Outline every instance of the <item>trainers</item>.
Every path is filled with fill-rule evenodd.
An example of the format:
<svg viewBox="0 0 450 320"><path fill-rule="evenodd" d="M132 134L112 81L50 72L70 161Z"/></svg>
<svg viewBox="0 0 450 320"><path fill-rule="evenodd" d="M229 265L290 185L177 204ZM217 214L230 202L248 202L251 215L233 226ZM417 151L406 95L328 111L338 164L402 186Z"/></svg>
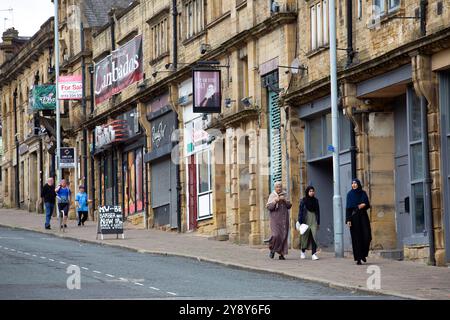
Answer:
<svg viewBox="0 0 450 320"><path fill-rule="evenodd" d="M46 226L45 229L50 230L51 230L50 224L49 226Z"/></svg>
<svg viewBox="0 0 450 320"><path fill-rule="evenodd" d="M303 259L307 258L306 257L306 254L303 252L301 252L300 258Z"/></svg>
<svg viewBox="0 0 450 320"><path fill-rule="evenodd" d="M67 228L67 226L68 225L64 224L64 228Z"/></svg>
<svg viewBox="0 0 450 320"><path fill-rule="evenodd" d="M320 258L315 254L312 255L312 260L317 260Z"/></svg>

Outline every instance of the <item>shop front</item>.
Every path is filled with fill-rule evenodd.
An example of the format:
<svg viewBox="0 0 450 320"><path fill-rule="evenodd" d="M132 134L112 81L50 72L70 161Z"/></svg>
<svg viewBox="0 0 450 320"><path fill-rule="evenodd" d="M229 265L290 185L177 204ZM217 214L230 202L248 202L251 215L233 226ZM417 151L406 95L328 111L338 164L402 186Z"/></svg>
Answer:
<svg viewBox="0 0 450 320"><path fill-rule="evenodd" d="M205 222L210 221L213 216L213 207L212 203L213 199L212 172L212 157L210 145L208 142L208 133L203 129L205 120L202 114L193 112L192 97L192 80L187 80L180 85L179 94L179 99L182 101L184 138L183 147L183 151L187 185L186 191L187 215L187 230L194 230L198 228L201 221Z"/></svg>
<svg viewBox="0 0 450 320"><path fill-rule="evenodd" d="M143 213L145 206L144 171L143 159L145 143L145 137L138 121L138 114L135 107L117 117L113 120L104 125L96 127L95 132L96 139L95 147L96 145L95 155L99 164L99 184L98 193L99 205L114 205L121 204L123 208L124 217L132 216L138 213Z"/></svg>
<svg viewBox="0 0 450 320"><path fill-rule="evenodd" d="M333 173L332 152L331 103L330 96L326 96L303 105L298 108L298 112L299 118L305 122L305 135L306 179L302 184L314 186L320 204L321 218L321 229L318 240L322 248L332 250L334 242L333 197ZM340 124L340 174L341 178L340 191L342 196L344 209L347 200L345 196L351 184L351 177L350 122L343 114L341 109L339 118ZM351 247L350 235L348 230L344 230L344 249L348 251Z"/></svg>
<svg viewBox="0 0 450 320"><path fill-rule="evenodd" d="M153 225L157 227L160 226L170 226L170 228L178 228L177 199L177 169L176 164L171 157L173 148L176 147L172 142L172 135L177 126L177 118L176 114L169 103L169 94L164 94L150 101L147 106L147 119L150 123L151 131L151 147L148 153L145 154L144 159L145 163L150 165L150 198L151 210L153 213Z"/></svg>

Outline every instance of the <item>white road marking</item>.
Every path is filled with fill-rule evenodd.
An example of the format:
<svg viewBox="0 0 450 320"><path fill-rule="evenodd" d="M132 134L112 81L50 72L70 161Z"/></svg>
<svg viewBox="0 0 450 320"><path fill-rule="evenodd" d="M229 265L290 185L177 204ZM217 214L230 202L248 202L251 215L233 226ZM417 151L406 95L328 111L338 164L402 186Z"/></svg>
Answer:
<svg viewBox="0 0 450 320"><path fill-rule="evenodd" d="M26 255L30 255L30 253L25 252L24 254Z"/></svg>
<svg viewBox="0 0 450 320"><path fill-rule="evenodd" d="M9 250L15 252L17 250L13 249L11 249Z"/></svg>
<svg viewBox="0 0 450 320"><path fill-rule="evenodd" d="M102 272L95 270L93 272L98 274L102 274L100 273Z"/></svg>
<svg viewBox="0 0 450 320"><path fill-rule="evenodd" d="M122 278L118 278L121 280L124 281L129 281L126 279L121 277Z"/></svg>
<svg viewBox="0 0 450 320"><path fill-rule="evenodd" d="M178 294L171 292L167 292L168 294L176 296Z"/></svg>
<svg viewBox="0 0 450 320"><path fill-rule="evenodd" d="M10 248L4 247L5 250L8 250Z"/></svg>
<svg viewBox="0 0 450 320"><path fill-rule="evenodd" d="M39 258L44 259L48 259L46 257L42 256Z"/></svg>
<svg viewBox="0 0 450 320"><path fill-rule="evenodd" d="M38 256L34 254L31 256L36 257Z"/></svg>
<svg viewBox="0 0 450 320"><path fill-rule="evenodd" d="M152 289L158 291L160 291L160 289L153 287L149 287Z"/></svg>
<svg viewBox="0 0 450 320"><path fill-rule="evenodd" d="M64 264L65 266L66 263L62 261L59 261L60 264Z"/></svg>
<svg viewBox="0 0 450 320"><path fill-rule="evenodd" d="M106 274L105 275L112 278L116 277L114 275Z"/></svg>
<svg viewBox="0 0 450 320"><path fill-rule="evenodd" d="M21 254L24 252L18 250L17 252Z"/></svg>
<svg viewBox="0 0 450 320"><path fill-rule="evenodd" d="M85 267L80 267L85 270L89 270L89 269Z"/></svg>
<svg viewBox="0 0 450 320"><path fill-rule="evenodd" d="M52 259L49 258L49 262L50 261L54 262L56 260Z"/></svg>
<svg viewBox="0 0 450 320"><path fill-rule="evenodd" d="M140 286L143 286L143 284L136 282L133 283Z"/></svg>

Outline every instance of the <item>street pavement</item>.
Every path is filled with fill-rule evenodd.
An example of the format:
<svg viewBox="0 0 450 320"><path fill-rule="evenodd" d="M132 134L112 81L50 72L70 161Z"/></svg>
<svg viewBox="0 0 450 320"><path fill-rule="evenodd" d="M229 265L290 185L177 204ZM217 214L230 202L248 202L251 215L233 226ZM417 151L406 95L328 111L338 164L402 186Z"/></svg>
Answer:
<svg viewBox="0 0 450 320"><path fill-rule="evenodd" d="M208 287L212 288L219 283L229 282L236 277L245 285L233 294L233 285L225 292L223 298L232 298L243 297L256 298L254 289L249 291L244 288L259 288L258 299L273 297L301 299L309 295L318 298L338 297L351 298L370 298L375 294L377 299L389 299L393 296L410 299L450 299L450 267L433 267L413 262L387 260L371 254L367 265L357 266L350 255L342 259L335 258L333 253L321 252L319 261L304 260L299 260L299 250L290 250L286 261L268 259L268 249L264 246L235 245L227 241L215 241L194 233L181 233L139 229L126 223L125 230L125 239L115 239L115 236L105 236L105 240L96 240L96 224L89 220L84 227L77 227L75 221L69 221L69 228L65 234L55 230L43 230L44 216L20 210L0 209L0 225L10 227L40 232L42 238L58 239L52 236L77 240L78 245L85 246L89 243L101 244L103 251L124 248L142 254L127 258L113 258L118 263L129 260L137 259L133 272L137 269L144 272L131 275L104 268L96 271L120 277L133 277L144 282L149 288L154 282L163 288L158 288L169 294L149 296L137 294L127 296L134 298L171 298L169 292L176 293L172 298L183 297L220 298L214 294L218 288L189 291L190 285L197 286L197 281L201 281L202 277L193 277L192 273L185 273L192 282L177 286L182 283L170 266L185 264L187 269L206 268ZM164 277L144 271L154 261L145 263L145 259L154 259L158 257L174 259L160 268L172 271L167 273L166 281L157 282ZM96 261L109 261L98 250L90 249L79 259L84 263L82 267L89 268L89 262L97 269L108 264L95 265ZM237 269L250 273L214 281L230 270L237 273ZM321 284L328 288L341 288L341 294L320 288L307 287L307 285ZM281 290L268 293L263 284L270 283L270 288L275 287L278 280L282 285ZM73 255L57 257L68 264L77 264ZM20 258L10 256L1 260L3 270L4 261L15 261ZM379 289L373 279L374 272L380 274ZM4 245L3 233L5 229L0 229L0 245ZM118 291L117 297L122 297L125 292L123 288ZM253 279L254 283L250 287L244 279ZM296 290L285 290L292 282ZM61 277L66 279L68 275L64 273ZM205 265L199 262L214 262ZM190 262L186 259L178 260L182 257L189 258ZM52 218L53 227L57 222ZM92 254L89 259L88 253L92 250ZM170 281L172 273L174 281ZM91 297L95 296L94 289ZM256 283L263 283L259 287Z"/></svg>
<svg viewBox="0 0 450 320"><path fill-rule="evenodd" d="M0 227L0 299L193 299L230 299L234 300L249 299L253 300L306 299L380 299L375 295L370 295L346 289L338 289L319 284L275 274L238 269L188 258L139 253L119 248L108 247L45 235L29 231ZM75 289L72 280L73 266L79 270L80 290ZM69 278L69 287L66 285Z"/></svg>

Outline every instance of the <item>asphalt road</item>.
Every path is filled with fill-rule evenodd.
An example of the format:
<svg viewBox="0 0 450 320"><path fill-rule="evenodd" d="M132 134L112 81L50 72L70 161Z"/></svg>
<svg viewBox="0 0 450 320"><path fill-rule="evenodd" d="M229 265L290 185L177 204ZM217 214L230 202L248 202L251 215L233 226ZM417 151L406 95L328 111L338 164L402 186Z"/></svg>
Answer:
<svg viewBox="0 0 450 320"><path fill-rule="evenodd" d="M391 297L372 295L346 290L331 288L324 285L272 274L243 270L185 258L139 253L123 249L80 242L28 231L0 227L0 299L203 299L332 299L391 299ZM76 289L79 278L80 289Z"/></svg>

